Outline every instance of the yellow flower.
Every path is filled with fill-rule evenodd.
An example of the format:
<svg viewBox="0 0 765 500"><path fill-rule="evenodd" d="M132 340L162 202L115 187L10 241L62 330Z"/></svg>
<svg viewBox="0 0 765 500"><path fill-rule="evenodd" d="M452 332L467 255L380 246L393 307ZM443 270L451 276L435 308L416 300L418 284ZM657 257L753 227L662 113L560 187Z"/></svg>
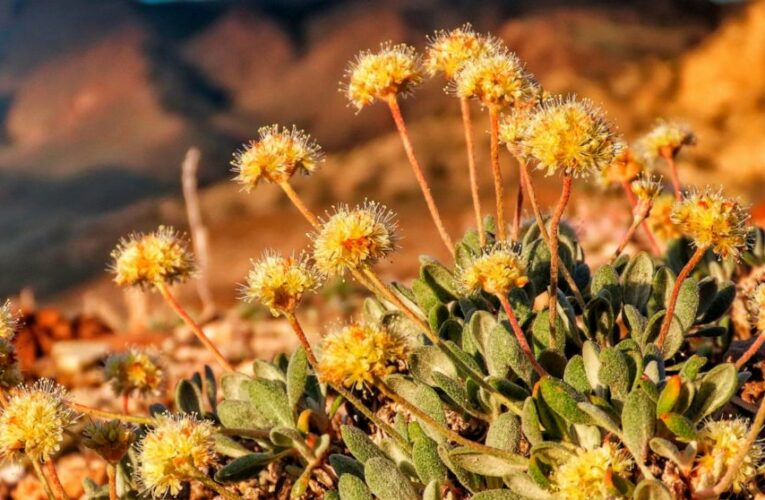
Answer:
<svg viewBox="0 0 765 500"><path fill-rule="evenodd" d="M313 235L314 259L317 267L324 275L341 275L345 268L357 268L371 266L395 250L398 238L396 234L397 225L394 220L394 214L383 205L369 200L362 205L352 209L345 205L337 207L334 214L322 223L317 233Z"/></svg>
<svg viewBox="0 0 765 500"><path fill-rule="evenodd" d="M158 391L164 381L164 372L159 357L143 350L132 348L125 352L110 355L105 361L104 374L106 381L110 381L115 394L120 395L127 394L136 391L143 395L154 393Z"/></svg>
<svg viewBox="0 0 765 500"><path fill-rule="evenodd" d="M385 41L377 52L365 51L361 52L349 66L346 72L347 81L341 89L352 105L359 110L377 100L385 100L392 96L399 95L407 95L423 81L423 70L420 59L417 55L414 48L403 44L394 44Z"/></svg>
<svg viewBox="0 0 765 500"><path fill-rule="evenodd" d="M440 72L444 74L446 79L452 79L464 63L497 52L499 43L491 37L477 34L469 23L450 31L441 30L436 32L433 37L428 37L428 45L423 63L425 70L432 76Z"/></svg>
<svg viewBox="0 0 765 500"><path fill-rule="evenodd" d="M698 490L712 487L722 478L738 453L746 443L750 424L748 420L739 418L730 420L710 421L702 428L699 434L699 451L691 479L694 489ZM759 474L763 471L763 459L765 459L765 448L761 441L756 441L749 450L743 462L738 465L732 487L733 493L741 493L747 490L749 483Z"/></svg>
<svg viewBox="0 0 765 500"><path fill-rule="evenodd" d="M467 266L458 270L460 284L466 293L472 294L482 290L491 294L506 295L512 288L524 286L528 281L526 274L526 267L521 256L513 250L511 246L505 243L499 243L484 252Z"/></svg>
<svg viewBox="0 0 765 500"><path fill-rule="evenodd" d="M663 241L667 242L682 235L681 229L672 219L671 215L676 200L672 194L660 194L654 201L652 209L648 218L646 221L653 233Z"/></svg>
<svg viewBox="0 0 765 500"><path fill-rule="evenodd" d="M629 471L632 466L632 462L627 453L611 444L606 444L591 450L577 449L576 454L554 470L551 478L556 492L556 498L572 500L591 500L613 497L612 492L608 489L606 480L609 470L614 474L620 474Z"/></svg>
<svg viewBox="0 0 765 500"><path fill-rule="evenodd" d="M620 146L619 151L609 165L601 171L601 182L605 188L613 184L620 185L627 182L631 182L646 170L644 165L630 147Z"/></svg>
<svg viewBox="0 0 765 500"><path fill-rule="evenodd" d="M0 457L11 460L18 460L24 453L31 460L42 462L48 459L58 451L63 439L64 429L75 421L76 415L64 403L65 390L49 379L42 379L30 386L24 386L14 392L0 415Z"/></svg>
<svg viewBox="0 0 765 500"><path fill-rule="evenodd" d="M83 445L95 451L109 463L115 464L121 460L134 440L134 436L130 428L118 420L106 421L94 421L85 426L82 432L83 439L82 440Z"/></svg>
<svg viewBox="0 0 765 500"><path fill-rule="evenodd" d="M157 231L147 234L135 234L121 241L117 248L111 253L113 260L111 270L115 274L114 281L121 286L149 286L161 284L170 284L184 281L192 274L194 267L193 257L187 248L185 238L178 235L176 231L169 227L161 226Z"/></svg>
<svg viewBox="0 0 765 500"><path fill-rule="evenodd" d="M721 257L731 256L735 258L746 245L749 214L739 203L732 199L724 197L721 193L708 188L703 191L690 193L685 199L675 205L672 212L672 221L680 226L684 234L692 238L698 247L708 247Z"/></svg>
<svg viewBox="0 0 765 500"><path fill-rule="evenodd" d="M522 64L515 54L503 50L465 63L454 77L453 91L460 97L472 97L478 99L484 106L502 109L508 107L519 105L531 100L539 94L540 89L530 74L524 69Z"/></svg>
<svg viewBox="0 0 765 500"><path fill-rule="evenodd" d="M499 127L499 140L507 146L512 151L519 151L521 144L525 137L526 126L529 118L529 110L524 108L514 108L508 113L502 116Z"/></svg>
<svg viewBox="0 0 765 500"><path fill-rule="evenodd" d="M18 316L12 309L10 301L6 301L0 308L0 339L5 339L9 340L13 338L18 328Z"/></svg>
<svg viewBox="0 0 765 500"><path fill-rule="evenodd" d="M138 457L140 479L144 486L155 497L162 497L168 494L176 495L180 492L183 482L193 479L206 471L214 459L214 427L209 421L201 421L189 416L164 416L158 418L158 423L142 440Z"/></svg>
<svg viewBox="0 0 765 500"><path fill-rule="evenodd" d="M289 180L296 173L309 174L314 172L323 159L323 154L320 147L304 132L294 127L290 129L272 125L258 129L259 139L252 141L234 154L233 169L237 174L235 180L242 184L246 190L252 189L262 180L279 183Z"/></svg>
<svg viewBox="0 0 765 500"><path fill-rule="evenodd" d="M557 171L574 176L585 176L592 172L600 172L611 164L619 151L619 143L606 119L604 114L588 100L566 99L558 98L549 100L536 107L529 118L521 148L524 155L537 162L537 167L547 171L548 176Z"/></svg>
<svg viewBox="0 0 765 500"><path fill-rule="evenodd" d="M324 379L333 384L360 388L366 383L372 383L375 377L383 377L398 370L398 365L406 359L409 349L407 340L392 330L376 325L364 323L352 323L329 333L323 338L320 351L319 372Z"/></svg>
<svg viewBox="0 0 765 500"><path fill-rule="evenodd" d="M674 157L683 146L696 144L696 139L690 128L685 124L678 122L671 122L659 120L653 129L643 136L637 143L637 147L643 157L650 163L654 162L658 157Z"/></svg>
<svg viewBox="0 0 765 500"><path fill-rule="evenodd" d="M661 194L663 187L661 182L661 178L655 178L650 175L641 175L639 178L631 183L631 187L639 202L652 202Z"/></svg>
<svg viewBox="0 0 765 500"><path fill-rule="evenodd" d="M749 311L751 312L752 322L760 333L765 334L765 283L760 283L751 294L749 301Z"/></svg>
<svg viewBox="0 0 765 500"><path fill-rule="evenodd" d="M243 287L245 299L251 301L257 300L269 308L275 317L280 313L289 313L293 312L305 293L316 290L322 282L322 277L305 255L284 257L273 252L266 252L260 260L254 263L246 278L247 284Z"/></svg>
<svg viewBox="0 0 765 500"><path fill-rule="evenodd" d="M20 370L17 358L15 347L9 339L0 338L0 388L6 389L14 387L21 383L23 379Z"/></svg>

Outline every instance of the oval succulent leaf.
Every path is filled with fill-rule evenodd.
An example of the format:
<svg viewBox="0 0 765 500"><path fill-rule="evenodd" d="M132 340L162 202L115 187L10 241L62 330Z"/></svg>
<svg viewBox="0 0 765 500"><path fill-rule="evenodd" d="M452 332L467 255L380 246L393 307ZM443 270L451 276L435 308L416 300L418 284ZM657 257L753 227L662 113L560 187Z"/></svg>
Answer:
<svg viewBox="0 0 765 500"><path fill-rule="evenodd" d="M544 400L550 407L554 411L570 423L579 424L591 424L591 418L576 405L584 400L584 396L579 393L572 387L561 380L547 376L540 380L539 384L541 395Z"/></svg>

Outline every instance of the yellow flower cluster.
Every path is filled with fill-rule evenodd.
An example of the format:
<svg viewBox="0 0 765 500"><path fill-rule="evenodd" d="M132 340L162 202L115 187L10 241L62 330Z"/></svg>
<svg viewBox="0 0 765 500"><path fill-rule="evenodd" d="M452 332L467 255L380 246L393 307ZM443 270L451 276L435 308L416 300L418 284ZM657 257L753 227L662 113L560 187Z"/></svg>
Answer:
<svg viewBox="0 0 765 500"><path fill-rule="evenodd" d="M14 387L21 383L23 379L19 366L16 352L14 344L8 339L0 338L0 388L7 389Z"/></svg>
<svg viewBox="0 0 765 500"><path fill-rule="evenodd" d="M526 267L521 256L517 253L506 243L500 243L487 250L468 265L458 270L459 282L467 294L477 293L482 290L491 294L506 295L512 288L524 286L528 281L526 274Z"/></svg>
<svg viewBox="0 0 765 500"><path fill-rule="evenodd" d="M660 120L654 128L637 141L636 146L641 155L647 162L651 163L660 157L674 157L684 145L695 145L696 139L691 129L685 124L678 122L671 122Z"/></svg>
<svg viewBox="0 0 765 500"><path fill-rule="evenodd" d="M718 255L722 257L731 256L735 258L746 245L749 214L739 203L732 199L724 197L721 193L708 189L691 193L683 200L675 205L672 212L672 221L680 226L683 233L692 238L697 246L710 248Z"/></svg>
<svg viewBox="0 0 765 500"><path fill-rule="evenodd" d="M559 498L571 500L589 500L607 498L612 498L613 494L608 488L606 478L608 473L619 474L629 471L632 466L632 462L625 450L618 448L610 443L590 450L577 449L576 454L567 461L555 469L551 478Z"/></svg>
<svg viewBox="0 0 765 500"><path fill-rule="evenodd" d="M600 180L602 185L606 187L613 185L619 185L632 181L645 171L645 166L635 154L632 148L622 145L612 162L605 168L601 172Z"/></svg>
<svg viewBox="0 0 765 500"><path fill-rule="evenodd" d="M322 149L304 132L294 127L290 129L272 125L258 129L259 139L248 144L234 154L233 171L237 174L235 178L247 190L254 188L262 179L270 182L279 183L287 181L296 173L309 174L314 172L323 159Z"/></svg>
<svg viewBox="0 0 765 500"><path fill-rule="evenodd" d="M746 444L747 436L750 426L748 421L744 419L733 419L729 420L708 421L699 433L699 451L691 481L696 491L714 486L724 475L738 453ZM761 441L756 441L748 451L742 463L737 466L736 473L731 489L735 493L741 493L747 490L749 483L759 474L763 472L763 461L765 457L765 448Z"/></svg>
<svg viewBox="0 0 765 500"><path fill-rule="evenodd" d="M306 293L316 290L322 282L322 276L309 261L305 255L284 257L273 252L266 252L260 260L255 262L247 276L244 292L245 299L252 301L256 300L268 307L273 315L293 312Z"/></svg>
<svg viewBox="0 0 765 500"><path fill-rule="evenodd" d="M347 81L341 89L349 100L351 104L359 110L377 100L385 100L396 95L407 95L423 81L423 68L414 48L404 44L394 44L387 42L382 44L377 52L364 51L359 54L346 71Z"/></svg>
<svg viewBox="0 0 765 500"><path fill-rule="evenodd" d="M372 383L375 377L382 377L396 371L399 363L404 361L409 351L409 342L399 334L389 329L376 325L364 323L352 323L329 333L322 340L320 353L319 372L328 382L338 385L361 388L365 383Z"/></svg>
<svg viewBox="0 0 765 500"><path fill-rule="evenodd" d="M176 417L164 416L158 418L158 423L142 440L138 457L140 478L144 486L156 498L161 498L168 494L177 495L181 490L183 482L198 477L211 465L214 459L214 438L215 428L210 422L198 420L189 416L180 416Z"/></svg>
<svg viewBox="0 0 765 500"><path fill-rule="evenodd" d="M529 101L539 94L540 89L532 77L524 68L521 62L515 54L502 50L496 50L489 55L466 62L457 73L454 78L453 90L459 97L472 98L478 99L484 106L502 109Z"/></svg>
<svg viewBox="0 0 765 500"><path fill-rule="evenodd" d="M12 309L10 301L6 301L0 308L0 339L10 340L14 337L18 326L18 316Z"/></svg>
<svg viewBox="0 0 765 500"><path fill-rule="evenodd" d="M676 238L682 235L681 228L673 221L671 216L675 202L675 197L671 194L660 194L654 201L652 209L649 216L646 220L651 230L657 237L666 242Z"/></svg>
<svg viewBox="0 0 765 500"><path fill-rule="evenodd" d="M559 98L549 100L538 106L528 119L521 147L522 152L527 158L536 161L538 169L546 170L548 175L559 172L576 177L585 176L592 172L600 172L611 164L619 151L620 145L602 111L586 100L578 100L574 98L564 99Z"/></svg>
<svg viewBox="0 0 765 500"><path fill-rule="evenodd" d="M132 348L125 352L113 354L106 359L104 367L104 376L106 381L110 381L115 394L120 395L127 394L136 391L144 395L158 392L164 381L164 372L159 357L143 350Z"/></svg>
<svg viewBox="0 0 765 500"><path fill-rule="evenodd" d="M0 457L11 460L19 460L23 454L31 459L40 462L47 460L59 450L63 437L65 428L76 420L76 415L64 403L65 390L49 379L42 379L30 386L24 386L15 391L8 401L0 415Z"/></svg>
<svg viewBox="0 0 765 500"><path fill-rule="evenodd" d="M111 268L115 276L113 281L120 286L150 286L185 281L192 273L194 269L194 258L187 248L186 241L172 228L161 226L157 231L147 234L135 234L122 241L112 253L113 262Z"/></svg>
<svg viewBox="0 0 765 500"><path fill-rule="evenodd" d="M752 322L755 327L761 334L765 334L765 283L760 283L751 294L749 302L749 309L752 314Z"/></svg>
<svg viewBox="0 0 765 500"><path fill-rule="evenodd" d="M133 441L134 436L130 428L118 420L113 420L109 421L94 421L85 426L82 432L83 437L82 441L83 445L93 450L111 464L115 464L120 461L127 451Z"/></svg>
<svg viewBox="0 0 765 500"><path fill-rule="evenodd" d="M631 183L631 187L638 200L642 202L652 202L662 193L663 186L660 178L657 179L650 175L642 175Z"/></svg>
<svg viewBox="0 0 765 500"><path fill-rule="evenodd" d="M369 201L352 209L345 205L337 207L334 214L322 223L317 233L313 235L314 259L319 271L327 275L340 275L347 268L353 269L371 266L395 250L398 238L396 233L397 225L394 219L394 214L383 205L373 201Z"/></svg>
<svg viewBox="0 0 765 500"><path fill-rule="evenodd" d="M520 145L524 137L526 124L530 113L528 109L524 108L512 108L510 112L503 115L499 125L499 140L507 146L512 152L519 152Z"/></svg>
<svg viewBox="0 0 765 500"><path fill-rule="evenodd" d="M446 79L452 79L465 63L494 53L498 50L498 42L491 37L477 34L469 23L457 28L449 31L441 30L436 32L433 36L428 38L428 45L423 63L425 70L432 76L442 72Z"/></svg>

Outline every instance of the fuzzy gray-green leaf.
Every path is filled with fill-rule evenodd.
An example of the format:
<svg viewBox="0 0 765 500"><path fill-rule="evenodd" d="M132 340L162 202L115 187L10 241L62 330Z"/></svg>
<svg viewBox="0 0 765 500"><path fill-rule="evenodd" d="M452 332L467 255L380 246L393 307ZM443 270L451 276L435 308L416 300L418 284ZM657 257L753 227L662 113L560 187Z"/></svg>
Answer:
<svg viewBox="0 0 765 500"><path fill-rule="evenodd" d="M509 412L507 412L500 415L491 423L486 436L485 444L488 446L505 450L515 452L521 437L521 423L519 417Z"/></svg>
<svg viewBox="0 0 765 500"><path fill-rule="evenodd" d="M306 385L308 374L308 360L305 352L301 345L294 352L290 359L286 374L287 380L287 394L290 407L295 410L303 394Z"/></svg>
<svg viewBox="0 0 765 500"><path fill-rule="evenodd" d="M525 469L527 466L527 460L519 456L516 458L502 458L491 455L481 453L466 447L460 447L452 450L449 454L453 462L466 470L483 476L496 477L501 477L512 472Z"/></svg>
<svg viewBox="0 0 765 500"><path fill-rule="evenodd" d="M598 373L598 377L600 381L611 389L612 394L621 397L627 394L630 387L629 369L625 355L618 349L611 347L602 348L599 358L601 365Z"/></svg>
<svg viewBox="0 0 765 500"><path fill-rule="evenodd" d="M592 389L587 378L582 355L576 354L567 363L564 373L563 380L579 392L586 393Z"/></svg>
<svg viewBox="0 0 765 500"><path fill-rule="evenodd" d="M369 459L377 457L388 459L384 452L361 430L351 425L345 425L341 427L341 434L343 441L348 448L355 459L364 465Z"/></svg>
<svg viewBox="0 0 765 500"><path fill-rule="evenodd" d="M691 407L686 414L692 420L697 421L717 410L727 403L735 394L738 387L738 382L737 371L735 367L732 363L724 363L714 367L702 377Z"/></svg>
<svg viewBox="0 0 765 500"><path fill-rule="evenodd" d="M373 497L371 492L363 480L354 475L348 474L342 474L339 479L338 484L338 491L340 500L372 500Z"/></svg>
<svg viewBox="0 0 765 500"><path fill-rule="evenodd" d="M654 479L643 479L636 487L632 495L633 500L672 500L673 496L663 483Z"/></svg>
<svg viewBox="0 0 765 500"><path fill-rule="evenodd" d="M640 252L631 258L623 273L623 300L625 304L630 304L641 310L646 304L650 296L654 270L654 265L650 256L645 252Z"/></svg>
<svg viewBox="0 0 765 500"><path fill-rule="evenodd" d="M393 462L385 458L376 457L368 460L365 464L365 473L366 483L372 493L380 500L419 500L414 488L407 478L396 466Z"/></svg>
<svg viewBox="0 0 765 500"><path fill-rule="evenodd" d="M532 445L535 445L543 441L542 429L538 413L534 399L532 397L528 397L525 401L522 410L522 419L521 421L523 434Z"/></svg>
<svg viewBox="0 0 765 500"><path fill-rule="evenodd" d="M412 448L412 460L418 476L423 484L427 484L431 481L442 481L446 480L447 474L447 468L442 462L438 454L438 446L436 442L425 436L415 441Z"/></svg>
<svg viewBox="0 0 765 500"><path fill-rule="evenodd" d="M435 371L453 378L457 376L457 371L453 363L445 353L435 346L421 346L414 349L409 357L408 364L410 371L416 378L429 385L435 385L432 375Z"/></svg>
<svg viewBox="0 0 765 500"><path fill-rule="evenodd" d="M248 383L249 394L251 402L261 410L265 414L269 415L283 425L290 427L294 426L293 415L284 386L281 382L263 379L255 379Z"/></svg>
<svg viewBox="0 0 765 500"><path fill-rule="evenodd" d="M655 407L655 402L650 398L640 389L635 389L626 397L622 413L622 426L625 444L635 457L641 460L645 460L649 440L655 435L656 428Z"/></svg>
<svg viewBox="0 0 765 500"><path fill-rule="evenodd" d="M577 404L585 398L572 387L561 380L553 378L548 376L543 378L539 383L540 390L542 397L547 404L556 413L571 423L578 424L590 424L591 420L588 415L578 408Z"/></svg>

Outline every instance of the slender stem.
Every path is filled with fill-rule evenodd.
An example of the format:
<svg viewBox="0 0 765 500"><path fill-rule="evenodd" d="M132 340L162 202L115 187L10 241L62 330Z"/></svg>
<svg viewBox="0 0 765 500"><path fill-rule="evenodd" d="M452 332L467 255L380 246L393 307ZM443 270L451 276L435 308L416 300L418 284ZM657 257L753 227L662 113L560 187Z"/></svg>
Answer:
<svg viewBox="0 0 765 500"><path fill-rule="evenodd" d="M155 420L150 417L144 417L117 413L98 409L70 401L66 401L66 404L74 410L78 412L83 413L95 418L107 420L111 420L116 419L125 422L134 423L140 425L155 425Z"/></svg>
<svg viewBox="0 0 765 500"><path fill-rule="evenodd" d="M466 97L460 97L460 103L468 161L468 167L472 199L476 222L476 227L479 235L479 239L481 247L486 246L486 236L484 231L481 206L479 188L478 189L477 175L474 154L474 147L472 133L472 124L469 101Z"/></svg>
<svg viewBox="0 0 765 500"><path fill-rule="evenodd" d="M395 94L392 94L387 101L392 116L402 141L404 149L431 215L442 240L452 256L454 255L454 245L445 227L432 195L430 187L425 177L419 162L415 155L414 150Z"/></svg>
<svg viewBox="0 0 765 500"><path fill-rule="evenodd" d="M220 427L217 432L226 436L233 436L244 437L254 439L269 439L270 435L270 429L246 428L230 428Z"/></svg>
<svg viewBox="0 0 765 500"><path fill-rule="evenodd" d="M525 162L521 162L522 178L525 185L525 191L530 203L543 240L549 249L550 245L550 237L548 232L537 200L535 188L529 171L528 166ZM560 270L570 289L571 289L582 312L586 306L584 299L580 291L568 269L565 266Z"/></svg>
<svg viewBox="0 0 765 500"><path fill-rule="evenodd" d="M189 476L198 481L208 488L212 490L225 499L230 500L241 500L240 496L230 491L220 484L216 482L199 471L195 469L195 471Z"/></svg>
<svg viewBox="0 0 765 500"><path fill-rule="evenodd" d="M116 470L114 465L108 462L106 467L108 482L109 500L118 500L116 478Z"/></svg>
<svg viewBox="0 0 765 500"><path fill-rule="evenodd" d="M235 371L233 367L220 352L205 334L201 328L188 314L176 299L170 291L169 287L164 283L155 285L167 303L184 322L194 333L202 344L211 352L218 363L227 371Z"/></svg>
<svg viewBox="0 0 765 500"><path fill-rule="evenodd" d="M667 336L674 314L676 304L682 284L691 272L703 257L707 249L707 246L700 246L695 251L691 258L681 270L675 281L667 307L666 314L663 319L660 332L656 343L657 347L661 348Z"/></svg>
<svg viewBox="0 0 765 500"><path fill-rule="evenodd" d="M512 233L512 238L515 242L519 240L522 214L524 199L524 191L523 187L524 181L523 182L524 169L519 166L519 176L513 220ZM519 158L519 162L524 161Z"/></svg>
<svg viewBox="0 0 765 500"><path fill-rule="evenodd" d="M122 396L122 401L123 413L127 415L130 413L129 410L129 398L130 400L129 392L125 392Z"/></svg>
<svg viewBox="0 0 765 500"><path fill-rule="evenodd" d="M381 419L372 411L368 408L357 398L351 392L341 385L329 384L334 390L348 401L362 413L366 417L397 442L405 450L410 450L409 442L386 422ZM287 320L299 340L305 351L310 364L314 369L317 375L321 378L321 374L318 368L319 364L317 359L301 325L294 314L289 314L285 315Z"/></svg>
<svg viewBox="0 0 765 500"><path fill-rule="evenodd" d="M479 386L491 394L495 395L512 411L520 416L522 412L515 402L503 395L495 388L485 381L483 375L462 361L443 340L434 333L428 324L413 311L386 285L371 270L366 269L365 274L374 286L376 290L379 290L383 297L395 305L400 311L417 325L425 334L431 342L445 354L446 354L459 370L471 377Z"/></svg>
<svg viewBox="0 0 765 500"><path fill-rule="evenodd" d="M645 219L646 217L644 212L633 217L633 221L625 234L622 238L613 255L610 262L613 263L617 259L633 236L635 232Z"/></svg>
<svg viewBox="0 0 765 500"><path fill-rule="evenodd" d="M570 197L573 178L570 174L565 174L563 180L563 185L560 198L551 220L550 231L550 251L551 255L550 270L549 307L549 322L551 347L556 348L556 341L555 332L557 325L557 298L558 282L559 260L558 250L559 246L558 233L560 221Z"/></svg>
<svg viewBox="0 0 765 500"><path fill-rule="evenodd" d="M294 190L287 180L278 184L285 193L293 204L313 227L319 226L320 222L318 218L304 203L298 194Z"/></svg>
<svg viewBox="0 0 765 500"><path fill-rule="evenodd" d="M56 498L63 500L69 500L69 497L64 489L52 460L49 458L43 462L43 469L50 482L50 486Z"/></svg>
<svg viewBox="0 0 765 500"><path fill-rule="evenodd" d="M676 201L682 201L682 190L677 170L677 166L675 160L673 152L668 152L662 151L660 154L666 161L670 169L671 181L673 186L673 190L675 195Z"/></svg>
<svg viewBox="0 0 765 500"><path fill-rule="evenodd" d="M499 111L496 106L489 106L488 110L490 121L490 156L492 172L494 181L496 209L497 218L496 222L498 239L502 241L506 240L506 233L504 209L504 185L500 166L499 155Z"/></svg>
<svg viewBox="0 0 765 500"><path fill-rule="evenodd" d="M653 254L656 255L662 254L660 248L657 242L656 238L645 219L641 224L650 247ZM634 209L637 205L637 199L629 182L625 181L622 181L622 188L629 202L632 209Z"/></svg>
<svg viewBox="0 0 765 500"><path fill-rule="evenodd" d="M541 377L548 375L547 371L540 365L535 357L519 324L516 316L505 294L496 294L508 318L515 336L524 354L532 365L537 374Z"/></svg>
<svg viewBox="0 0 765 500"><path fill-rule="evenodd" d="M765 331L761 331L756 339L735 363L736 368L739 369L744 366L751 357L758 352L760 348L765 341Z"/></svg>
<svg viewBox="0 0 765 500"><path fill-rule="evenodd" d="M464 437L444 425L397 393L381 379L376 377L373 383L381 392L385 396L397 404L403 407L414 416L426 425L447 438L461 445L472 449L478 452L515 461L522 458L517 454L497 448L491 447L475 442Z"/></svg>
<svg viewBox="0 0 765 500"><path fill-rule="evenodd" d="M35 459L30 458L35 474L40 482L49 500L58 500L54 495L47 477L43 472L39 462Z"/></svg>

